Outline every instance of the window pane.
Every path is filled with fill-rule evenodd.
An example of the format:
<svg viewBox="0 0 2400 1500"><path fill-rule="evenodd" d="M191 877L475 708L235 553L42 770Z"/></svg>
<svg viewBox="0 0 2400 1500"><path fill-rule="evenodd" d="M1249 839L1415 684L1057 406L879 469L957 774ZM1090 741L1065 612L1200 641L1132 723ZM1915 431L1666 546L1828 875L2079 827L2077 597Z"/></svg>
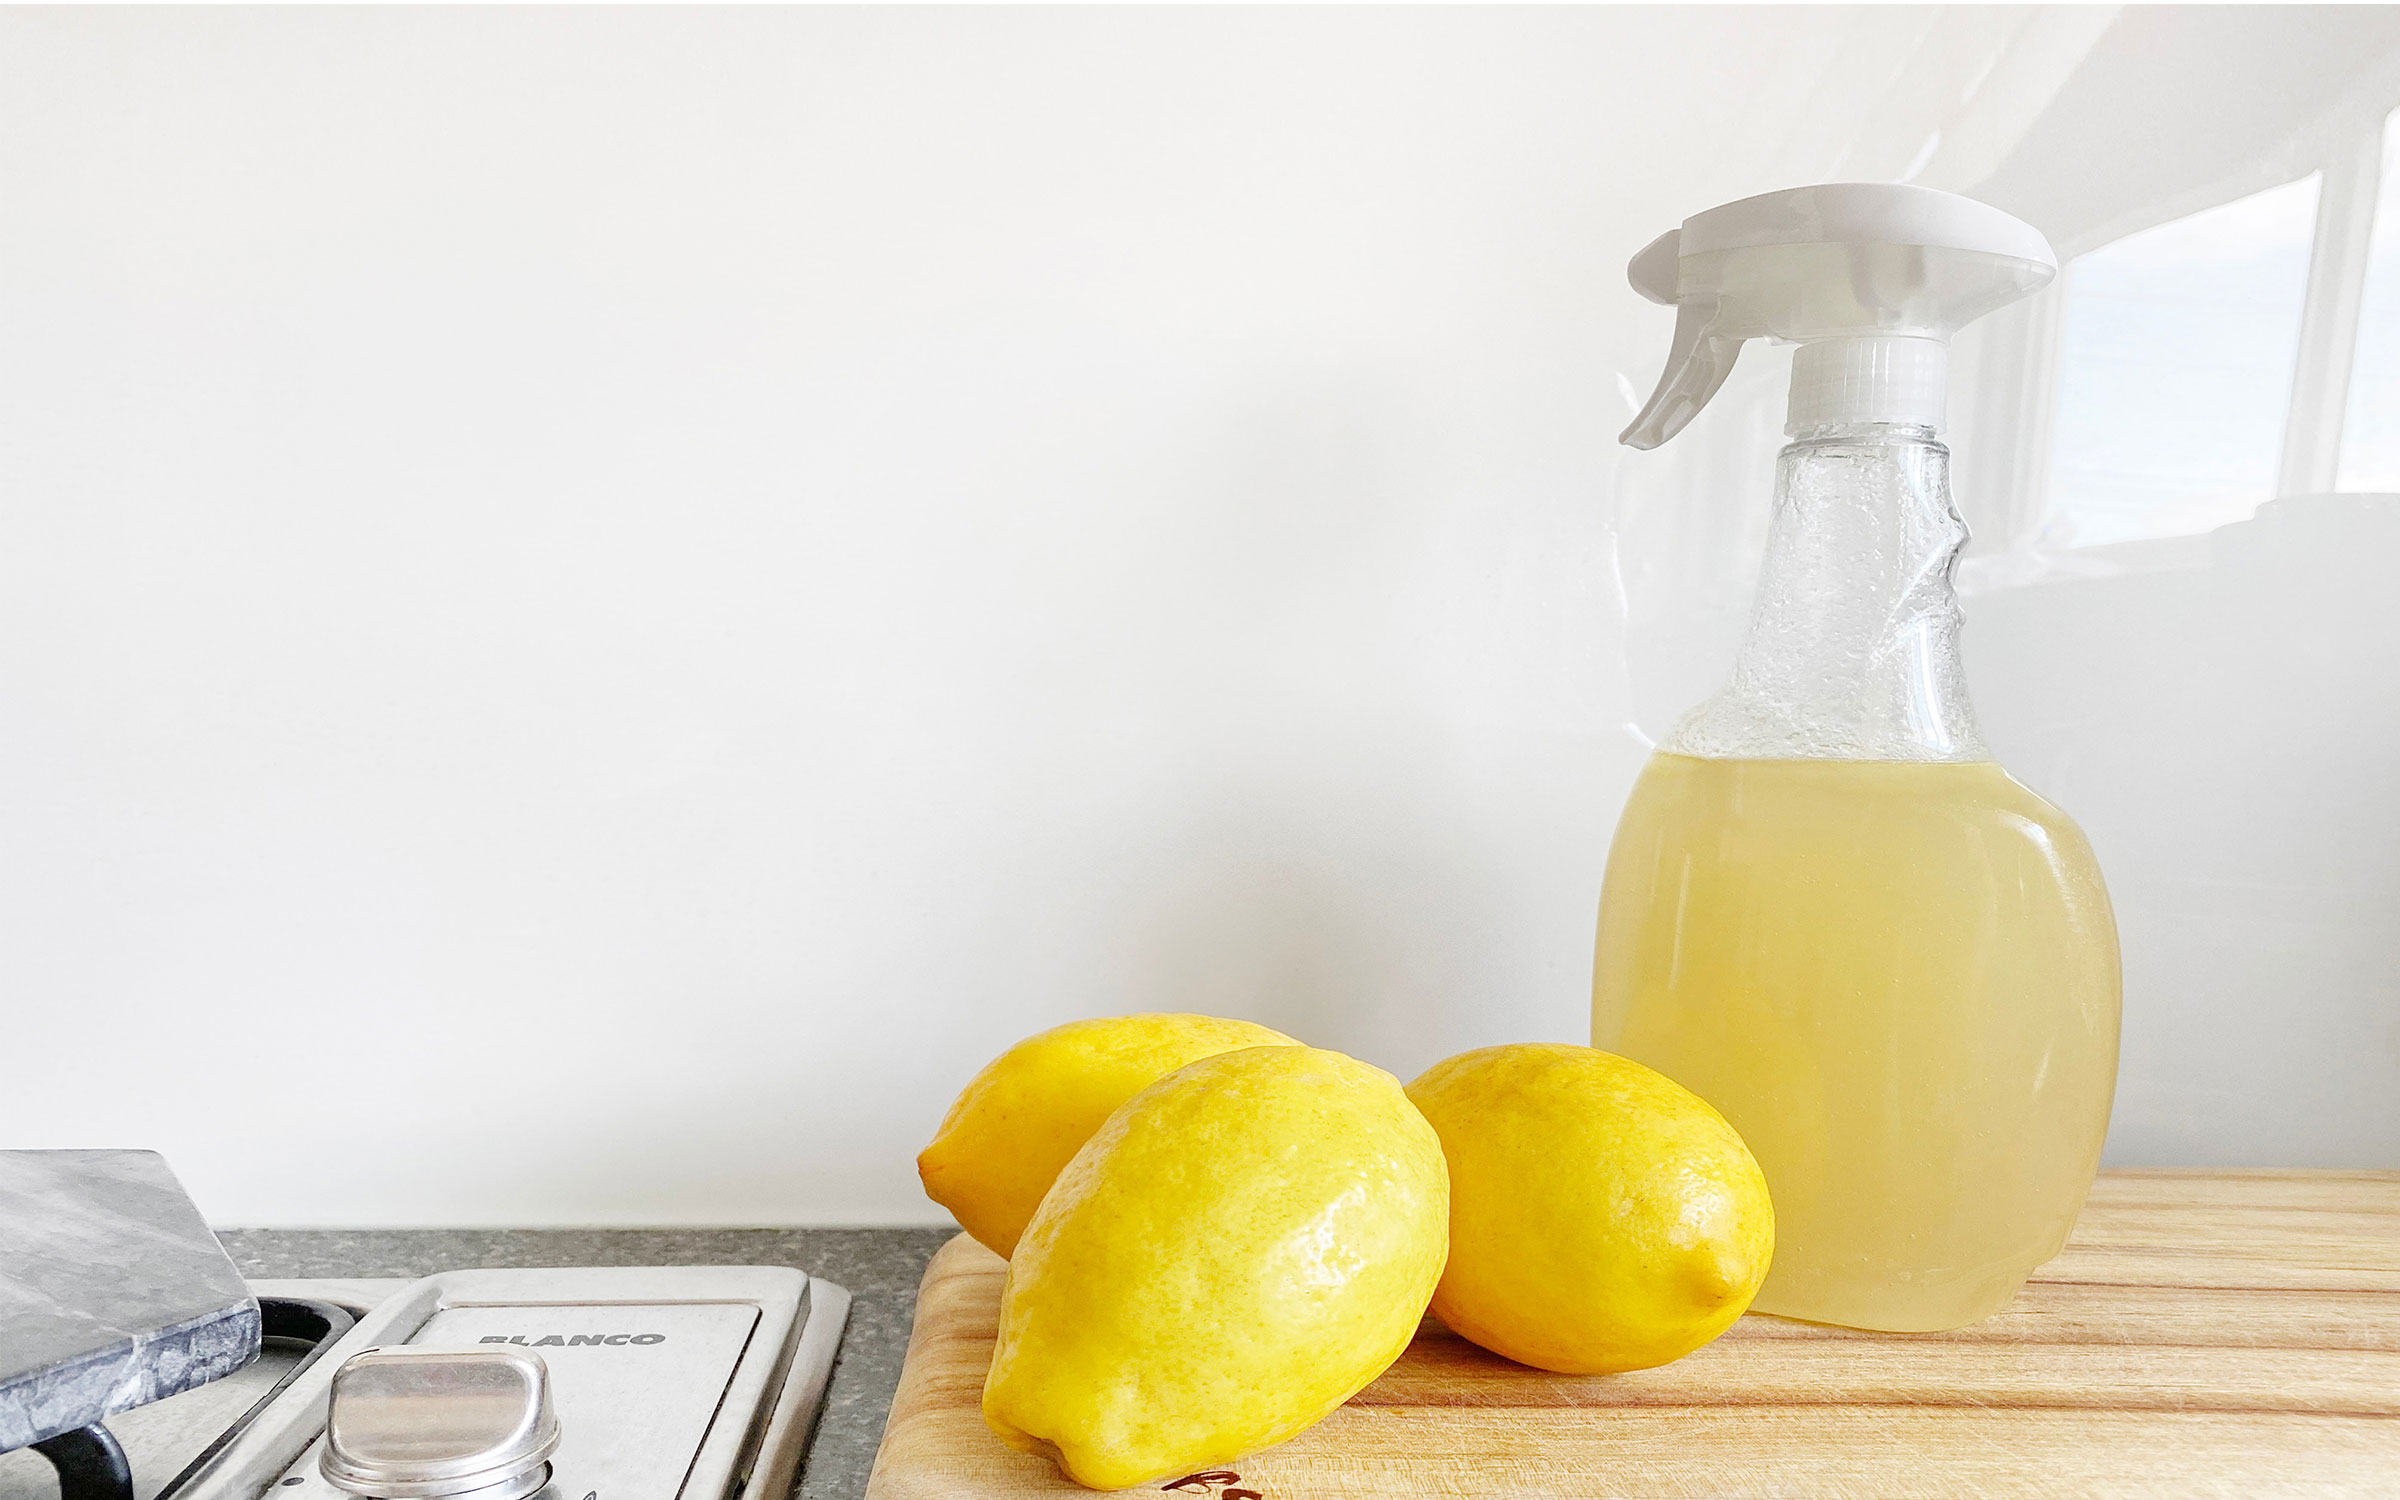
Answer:
<svg viewBox="0 0 2400 1500"><path fill-rule="evenodd" d="M2400 112L2386 122L2381 178L2362 302L2354 366L2347 401L2336 487L2343 490L2400 490Z"/></svg>
<svg viewBox="0 0 2400 1500"><path fill-rule="evenodd" d="M2297 353L2319 183L2313 176L2140 232L2073 260L2069 272L2048 515L2040 540L2048 546L2081 545L2200 533L2245 517L2274 493Z"/></svg>

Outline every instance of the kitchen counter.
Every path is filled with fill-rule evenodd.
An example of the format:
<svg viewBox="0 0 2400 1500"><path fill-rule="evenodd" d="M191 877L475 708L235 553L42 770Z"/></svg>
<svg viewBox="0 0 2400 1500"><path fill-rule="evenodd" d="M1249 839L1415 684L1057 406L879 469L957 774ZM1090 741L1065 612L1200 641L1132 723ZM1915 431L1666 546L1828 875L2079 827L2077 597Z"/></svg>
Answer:
<svg viewBox="0 0 2400 1500"><path fill-rule="evenodd" d="M863 1495L907 1348L919 1284L930 1257L957 1231L950 1228L884 1228L880 1229L406 1230L373 1231L225 1230L218 1236L244 1276L252 1279L417 1276L470 1267L694 1265L774 1265L796 1267L846 1287L855 1299L820 1421L801 1469L796 1500L858 1500Z"/></svg>

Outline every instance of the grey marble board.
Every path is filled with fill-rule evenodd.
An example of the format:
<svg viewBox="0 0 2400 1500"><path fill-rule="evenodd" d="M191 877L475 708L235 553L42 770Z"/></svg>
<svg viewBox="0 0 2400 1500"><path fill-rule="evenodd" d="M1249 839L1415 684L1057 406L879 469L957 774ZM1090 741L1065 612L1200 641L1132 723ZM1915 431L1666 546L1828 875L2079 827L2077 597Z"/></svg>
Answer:
<svg viewBox="0 0 2400 1500"><path fill-rule="evenodd" d="M134 1484L134 1500L150 1500L199 1453L238 1420L305 1356L302 1348L269 1340L259 1359L234 1374L152 1404L112 1416L104 1424L127 1456ZM53 1466L31 1449L0 1454L0 1500L60 1500L61 1486Z"/></svg>
<svg viewBox="0 0 2400 1500"><path fill-rule="evenodd" d="M0 1452L13 1450L217 1379L249 1364L261 1348L260 1310L235 1268L162 1158L153 1152L128 1150L0 1151Z"/></svg>

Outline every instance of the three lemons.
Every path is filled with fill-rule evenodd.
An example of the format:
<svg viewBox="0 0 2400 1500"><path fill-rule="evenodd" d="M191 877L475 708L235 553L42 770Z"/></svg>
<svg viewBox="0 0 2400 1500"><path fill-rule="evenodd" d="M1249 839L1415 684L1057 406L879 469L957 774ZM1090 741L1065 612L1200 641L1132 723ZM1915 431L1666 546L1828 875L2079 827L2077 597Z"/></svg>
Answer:
<svg viewBox="0 0 2400 1500"><path fill-rule="evenodd" d="M1477 1049L1438 1064L1405 1088L1382 1070L1246 1022L1157 1014L1075 1023L1022 1042L976 1075L918 1161L929 1193L985 1245L1011 1259L983 1404L987 1422L1009 1445L1048 1456L1082 1485L1113 1489L1226 1462L1304 1431L1371 1381L1404 1351L1427 1306L1460 1335L1521 1363L1572 1374L1610 1373L1666 1364L1717 1337L1750 1305L1773 1255L1773 1213L1762 1173L1734 1130L1700 1098L1645 1066L1584 1046L1530 1044Z"/></svg>

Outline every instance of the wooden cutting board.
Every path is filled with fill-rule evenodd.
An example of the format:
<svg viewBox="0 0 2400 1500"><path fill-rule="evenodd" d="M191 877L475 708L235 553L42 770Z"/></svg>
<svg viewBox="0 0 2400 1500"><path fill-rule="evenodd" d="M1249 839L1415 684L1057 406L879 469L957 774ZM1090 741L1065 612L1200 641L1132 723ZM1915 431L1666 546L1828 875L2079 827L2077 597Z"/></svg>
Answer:
<svg viewBox="0 0 2400 1500"><path fill-rule="evenodd" d="M1431 1319L1391 1371L1299 1439L1188 1480L1178 1492L1224 1500L1374 1500L1426 1497L2101 1495L2136 1496L2400 1495L2400 1174L2228 1170L2105 1172L2066 1251L2034 1276L2009 1310L1967 1330L1931 1335L1869 1334L1752 1314L1714 1344L1666 1368L1609 1377L1555 1377L1469 1346ZM1005 1263L962 1235L938 1253L924 1277L912 1342L867 1493L870 1500L994 1500L1081 1493L1044 1461L1005 1449L979 1415Z"/></svg>

